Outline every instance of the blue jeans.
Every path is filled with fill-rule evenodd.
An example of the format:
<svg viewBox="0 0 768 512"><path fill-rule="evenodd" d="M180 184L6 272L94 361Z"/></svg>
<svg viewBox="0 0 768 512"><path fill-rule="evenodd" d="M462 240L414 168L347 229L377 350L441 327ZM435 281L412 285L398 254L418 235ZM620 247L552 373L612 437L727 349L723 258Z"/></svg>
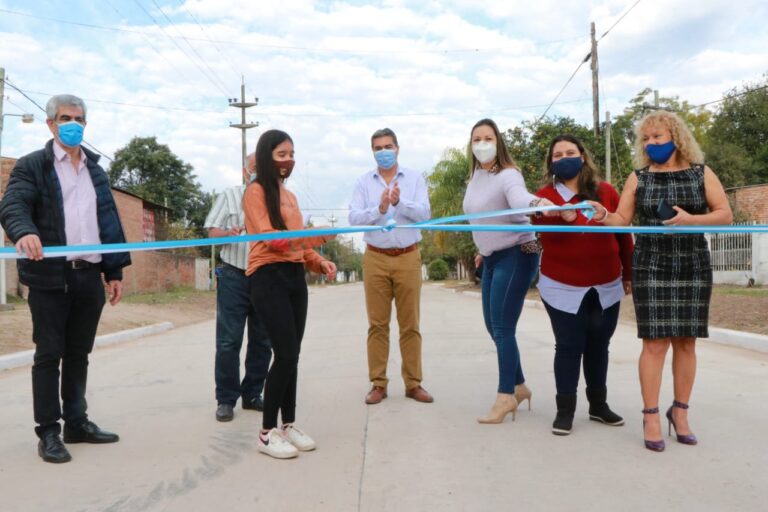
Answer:
<svg viewBox="0 0 768 512"><path fill-rule="evenodd" d="M539 254L523 253L518 245L492 253L492 254L483 258L482 291L482 307L486 327L496 346L499 372L498 393L514 393L514 386L525 382L516 337L516 328L524 303L525 297L537 270L539 261Z"/></svg>
<svg viewBox="0 0 768 512"><path fill-rule="evenodd" d="M249 281L244 272L232 266L224 265L218 271L216 343L215 373L216 391L216 399L218 403L234 405L240 397L247 400L261 395L271 357L271 347L269 338L261 320L251 302ZM240 353L246 321L248 326L248 342L246 352L244 379L240 382Z"/></svg>
<svg viewBox="0 0 768 512"><path fill-rule="evenodd" d="M597 291L592 287L586 294L577 313L573 314L558 310L543 302L549 315L556 341L556 349L554 363L554 369L557 393L562 394L573 394L577 392L580 368L583 363L584 376L588 389L606 389L610 340L616 328L619 314L620 301L604 310L601 305Z"/></svg>

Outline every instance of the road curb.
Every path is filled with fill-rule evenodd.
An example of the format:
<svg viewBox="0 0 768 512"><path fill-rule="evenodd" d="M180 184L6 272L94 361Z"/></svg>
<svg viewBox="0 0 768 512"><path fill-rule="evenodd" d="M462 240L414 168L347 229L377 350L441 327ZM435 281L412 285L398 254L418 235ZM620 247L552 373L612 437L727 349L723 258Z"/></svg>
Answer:
<svg viewBox="0 0 768 512"><path fill-rule="evenodd" d="M700 338L699 340L705 342L736 347L768 354L768 336L752 333L721 328L711 327L709 329L710 338ZM543 303L539 300L525 299L524 306L536 309L545 310ZM475 297L481 297L480 292L470 290L458 292ZM457 293L457 289L450 290Z"/></svg>
<svg viewBox="0 0 768 512"><path fill-rule="evenodd" d="M175 326L170 322L159 323L97 336L95 340L94 346L99 347L111 345L163 332L171 329ZM33 361L34 354L34 350L27 350L0 356L0 371L31 365Z"/></svg>

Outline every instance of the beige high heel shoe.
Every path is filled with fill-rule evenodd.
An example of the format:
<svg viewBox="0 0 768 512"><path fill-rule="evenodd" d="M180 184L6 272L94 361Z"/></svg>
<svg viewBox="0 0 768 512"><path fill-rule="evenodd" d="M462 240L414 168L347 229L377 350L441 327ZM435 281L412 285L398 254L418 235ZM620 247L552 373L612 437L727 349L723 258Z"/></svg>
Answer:
<svg viewBox="0 0 768 512"><path fill-rule="evenodd" d="M523 383L515 386L514 393L515 399L517 400L518 404L522 404L523 400L528 400L528 410L531 411L531 403L532 391Z"/></svg>
<svg viewBox="0 0 768 512"><path fill-rule="evenodd" d="M508 413L512 413L512 419L515 420L515 414L518 404L514 394L502 393L498 393L497 396L496 401L487 415L476 420L482 424L495 424L502 423L505 417Z"/></svg>

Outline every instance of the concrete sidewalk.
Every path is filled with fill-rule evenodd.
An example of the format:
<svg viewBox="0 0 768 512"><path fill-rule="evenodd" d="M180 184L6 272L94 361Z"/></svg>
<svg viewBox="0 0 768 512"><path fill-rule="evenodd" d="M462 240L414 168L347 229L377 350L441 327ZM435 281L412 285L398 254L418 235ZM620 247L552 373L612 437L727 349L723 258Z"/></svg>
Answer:
<svg viewBox="0 0 768 512"><path fill-rule="evenodd" d="M208 322L96 351L91 358L88 411L97 423L122 435L115 445L70 445L73 461L63 465L44 464L35 453L29 368L0 373L2 439L0 443L0 511L264 511L645 510L765 510L768 499L768 410L762 405L768 390L768 354L702 343L699 348L699 371L689 414L700 444L692 448L669 440L667 450L659 455L643 449L637 362L640 345L632 327L620 326L613 340L608 402L628 420L625 427L612 428L588 421L582 393L572 436L556 437L549 432L554 413L553 338L545 311L525 309L518 332L527 382L533 390L533 411L519 410L516 422L479 426L474 419L485 412L494 400L497 375L495 350L484 328L478 298L425 285L422 304L425 387L436 396L434 404L420 404L404 397L396 342L391 348L389 398L375 407L362 403L368 388L365 348L366 318L361 284L312 289L307 333L302 352L297 423L318 441L318 450L288 461L273 460L254 449L261 414L236 408L236 419L227 425L215 422L213 391L214 322ZM672 402L671 375L665 374L661 406Z"/></svg>

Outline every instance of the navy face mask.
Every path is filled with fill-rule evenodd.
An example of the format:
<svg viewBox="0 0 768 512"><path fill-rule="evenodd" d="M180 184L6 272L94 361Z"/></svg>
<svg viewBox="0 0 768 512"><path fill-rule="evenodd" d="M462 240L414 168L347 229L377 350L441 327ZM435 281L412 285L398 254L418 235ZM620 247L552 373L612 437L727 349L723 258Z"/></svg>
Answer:
<svg viewBox="0 0 768 512"><path fill-rule="evenodd" d="M658 164L663 164L667 162L675 151L676 147L673 141L662 144L648 144L644 147L649 158L654 162Z"/></svg>
<svg viewBox="0 0 768 512"><path fill-rule="evenodd" d="M577 157L562 158L562 159L552 162L550 168L552 173L560 179L564 181L567 181L577 176L581 171L584 163L581 157L577 155Z"/></svg>

